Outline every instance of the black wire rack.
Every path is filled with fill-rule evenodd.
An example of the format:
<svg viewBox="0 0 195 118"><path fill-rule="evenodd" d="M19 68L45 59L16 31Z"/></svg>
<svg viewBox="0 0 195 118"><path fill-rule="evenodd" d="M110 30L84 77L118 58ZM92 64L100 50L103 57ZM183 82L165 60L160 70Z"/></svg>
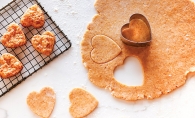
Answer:
<svg viewBox="0 0 195 118"><path fill-rule="evenodd" d="M68 50L71 46L71 42L59 27L52 19L37 0L13 0L13 1L9 3L4 7L0 9L0 38L6 31L6 29L9 24L13 22L18 23L21 28L22 26L22 28L27 40L27 43L23 46L16 48L8 48L4 47L0 42L0 56L4 53L10 53L14 55L22 62L24 67L23 68L21 72L15 76L12 77L7 79L1 79L0 77L0 98L23 81L25 80L34 73L50 62L64 52ZM50 31L54 33L56 38L56 42L54 46L54 50L50 56L45 56L39 53L33 48L31 43L30 41L33 36L37 34L41 34L45 31ZM20 23L20 19L26 10L34 4L37 4L41 8L44 13L45 19L45 23L43 27L38 29L36 29L32 27L23 27Z"/></svg>

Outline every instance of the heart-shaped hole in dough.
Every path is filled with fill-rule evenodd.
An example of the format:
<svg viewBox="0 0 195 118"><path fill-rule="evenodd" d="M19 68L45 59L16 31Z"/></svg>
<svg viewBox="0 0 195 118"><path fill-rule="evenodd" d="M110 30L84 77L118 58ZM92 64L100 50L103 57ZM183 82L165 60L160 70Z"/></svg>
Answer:
<svg viewBox="0 0 195 118"><path fill-rule="evenodd" d="M92 44L93 50L91 52L91 58L94 62L99 63L105 63L109 61L110 61L116 57L121 53L121 49L116 42L115 42L110 38L104 35L97 35L92 38Z"/></svg>
<svg viewBox="0 0 195 118"><path fill-rule="evenodd" d="M141 86L143 83L144 78L143 71L142 67L139 60L135 57L127 57L125 60L123 65L117 67L114 72L114 76L117 81L125 85L130 86Z"/></svg>
<svg viewBox="0 0 195 118"><path fill-rule="evenodd" d="M55 97L55 93L52 88L48 87L43 88L40 92L40 93L35 92L31 92L27 97L27 103L30 108L33 112L39 116L44 118L48 118L52 112L54 108L56 99Z"/></svg>

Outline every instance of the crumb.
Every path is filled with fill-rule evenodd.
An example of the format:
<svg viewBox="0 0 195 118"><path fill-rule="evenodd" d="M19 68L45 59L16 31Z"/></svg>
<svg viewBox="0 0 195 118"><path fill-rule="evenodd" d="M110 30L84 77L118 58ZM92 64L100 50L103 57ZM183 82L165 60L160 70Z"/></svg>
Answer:
<svg viewBox="0 0 195 118"><path fill-rule="evenodd" d="M54 11L57 12L58 12L58 8L54 8Z"/></svg>

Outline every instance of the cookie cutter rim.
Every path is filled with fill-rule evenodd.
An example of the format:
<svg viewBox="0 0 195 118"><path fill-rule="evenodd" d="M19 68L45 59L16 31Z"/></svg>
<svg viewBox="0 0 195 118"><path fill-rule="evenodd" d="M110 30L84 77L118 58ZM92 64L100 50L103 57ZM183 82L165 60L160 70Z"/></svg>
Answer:
<svg viewBox="0 0 195 118"><path fill-rule="evenodd" d="M137 13L134 14L130 16L129 23L124 24L121 28L120 34L120 38L122 41L124 43L130 46L141 47L149 46L152 40L151 33L151 29L148 21L144 15ZM125 38L122 33L123 30L129 27L129 24L131 20L133 20L134 19L140 19L144 21L149 29L150 33L150 39L146 41L142 42L138 42Z"/></svg>

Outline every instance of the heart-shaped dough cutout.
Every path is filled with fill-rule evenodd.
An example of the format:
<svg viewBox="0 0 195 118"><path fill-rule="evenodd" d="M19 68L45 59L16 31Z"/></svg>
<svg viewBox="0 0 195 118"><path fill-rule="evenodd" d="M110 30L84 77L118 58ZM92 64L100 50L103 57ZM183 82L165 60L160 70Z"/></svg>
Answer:
<svg viewBox="0 0 195 118"><path fill-rule="evenodd" d="M0 58L0 66L1 64L0 69L0 76L5 79L6 78L12 77L13 76L20 72L22 70L23 66L22 64L16 57L9 53L4 53Z"/></svg>
<svg viewBox="0 0 195 118"><path fill-rule="evenodd" d="M93 111L94 111L98 104L98 102L94 96L93 96L88 92L80 88L77 88L73 89L70 93L69 97L71 104L71 105L69 109L71 115L76 118L81 118L86 116L92 112Z"/></svg>
<svg viewBox="0 0 195 118"><path fill-rule="evenodd" d="M104 35L97 35L92 38L92 47L94 48L91 52L91 58L94 62L99 63L105 63L112 60L113 59L119 55L121 51L121 49L118 45L117 43L116 43L110 38Z"/></svg>
<svg viewBox="0 0 195 118"><path fill-rule="evenodd" d="M40 93L35 92L31 92L27 97L27 103L30 108L33 112L39 116L44 118L48 118L51 114L54 108L56 100L55 95L55 93L52 88L48 87L43 88L40 92Z"/></svg>
<svg viewBox="0 0 195 118"><path fill-rule="evenodd" d="M33 26L35 28L39 28L43 26L45 22L44 14L43 13L39 6L36 4L28 8L26 12L25 12L21 18L20 22L22 25L22 26L26 27Z"/></svg>
<svg viewBox="0 0 195 118"><path fill-rule="evenodd" d="M32 37L31 42L33 46L38 52L48 56L52 53L54 46L55 41L55 37L53 33L49 31L44 32L42 35L36 35Z"/></svg>
<svg viewBox="0 0 195 118"><path fill-rule="evenodd" d="M24 34L22 30L19 25L15 23L10 23L12 24L8 25L7 30L7 32L3 35L1 39L1 43L6 47L11 48L15 48L23 45L26 44L26 39Z"/></svg>

